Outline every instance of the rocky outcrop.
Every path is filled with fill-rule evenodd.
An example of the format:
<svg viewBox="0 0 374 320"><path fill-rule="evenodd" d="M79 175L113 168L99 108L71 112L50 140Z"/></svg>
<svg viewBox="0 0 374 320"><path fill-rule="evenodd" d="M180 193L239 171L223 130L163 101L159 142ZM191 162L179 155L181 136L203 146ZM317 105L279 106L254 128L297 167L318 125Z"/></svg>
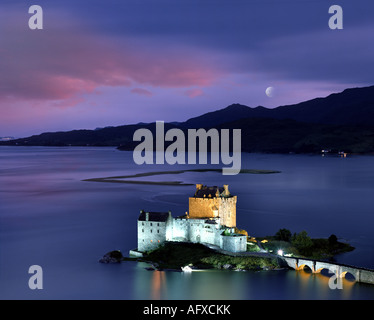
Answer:
<svg viewBox="0 0 374 320"><path fill-rule="evenodd" d="M105 264L112 263L119 263L123 260L123 256L121 252L122 251L116 250L114 251L109 252L102 257L99 261L101 263L107 263Z"/></svg>

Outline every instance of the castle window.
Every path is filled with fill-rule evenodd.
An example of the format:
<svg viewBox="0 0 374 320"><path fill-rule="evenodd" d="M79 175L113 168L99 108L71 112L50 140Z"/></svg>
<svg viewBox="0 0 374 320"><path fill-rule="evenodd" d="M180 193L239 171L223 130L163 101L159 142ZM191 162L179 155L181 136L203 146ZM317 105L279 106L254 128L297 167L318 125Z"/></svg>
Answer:
<svg viewBox="0 0 374 320"><path fill-rule="evenodd" d="M159 230L157 230L157 233L159 233Z"/></svg>
<svg viewBox="0 0 374 320"><path fill-rule="evenodd" d="M157 226L159 226L159 223L157 223Z"/></svg>
<svg viewBox="0 0 374 320"><path fill-rule="evenodd" d="M151 228L150 230L151 234L153 232Z"/></svg>
<svg viewBox="0 0 374 320"><path fill-rule="evenodd" d="M150 226L152 226L152 223L150 223Z"/></svg>
<svg viewBox="0 0 374 320"><path fill-rule="evenodd" d="M144 229L142 229L143 234L144 233Z"/></svg>
<svg viewBox="0 0 374 320"><path fill-rule="evenodd" d="M160 243L160 240L158 240L158 243Z"/></svg>

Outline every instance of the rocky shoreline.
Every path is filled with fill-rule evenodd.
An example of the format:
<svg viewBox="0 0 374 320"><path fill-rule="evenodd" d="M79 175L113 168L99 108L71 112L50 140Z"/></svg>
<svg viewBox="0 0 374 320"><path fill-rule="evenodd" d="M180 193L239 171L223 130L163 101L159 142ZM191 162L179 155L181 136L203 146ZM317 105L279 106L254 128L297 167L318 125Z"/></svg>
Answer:
<svg viewBox="0 0 374 320"><path fill-rule="evenodd" d="M282 269L275 257L252 255L236 256L228 255L215 251L200 244L184 243L168 243L142 257L124 257L119 250L112 251L105 254L98 262L108 264L119 263L126 261L132 261L143 262L148 264L147 270L170 271L190 271L214 269L219 270L246 271L250 270L254 271L267 270L277 270Z"/></svg>

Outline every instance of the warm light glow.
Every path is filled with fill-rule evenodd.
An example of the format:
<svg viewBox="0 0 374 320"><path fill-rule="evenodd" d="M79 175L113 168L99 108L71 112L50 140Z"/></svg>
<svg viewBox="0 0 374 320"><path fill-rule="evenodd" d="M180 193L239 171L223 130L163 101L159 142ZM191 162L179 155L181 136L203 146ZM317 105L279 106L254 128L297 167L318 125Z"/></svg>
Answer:
<svg viewBox="0 0 374 320"><path fill-rule="evenodd" d="M279 249L277 252L278 255L283 256L283 250Z"/></svg>

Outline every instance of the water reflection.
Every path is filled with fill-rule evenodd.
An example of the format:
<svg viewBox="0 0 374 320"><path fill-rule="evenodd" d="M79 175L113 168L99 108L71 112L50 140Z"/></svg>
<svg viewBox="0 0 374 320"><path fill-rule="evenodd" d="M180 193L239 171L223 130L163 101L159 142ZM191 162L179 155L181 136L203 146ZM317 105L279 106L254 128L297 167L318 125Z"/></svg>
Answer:
<svg viewBox="0 0 374 320"><path fill-rule="evenodd" d="M277 271L243 272L212 270L190 273L163 271L147 271L145 263L138 263L135 274L135 285L136 299L143 299L158 300L162 299L173 300L182 300L186 299L193 300L207 299L212 300L232 300L289 299L316 299L320 300L335 299L362 299L361 293L366 291L365 298L372 286L366 286L344 278L340 280L342 284L342 289L331 289L329 285L330 277L320 273L313 273L302 270L298 271L288 270Z"/></svg>
<svg viewBox="0 0 374 320"><path fill-rule="evenodd" d="M153 300L166 299L241 299L246 295L246 291L251 289L250 282L246 290L244 285L246 278L243 272L231 272L214 270L200 271L189 273L170 271L149 271L145 269L146 264L142 263L137 264L135 276L135 283L136 299L149 299Z"/></svg>
<svg viewBox="0 0 374 320"><path fill-rule="evenodd" d="M166 293L162 294L165 289L166 289L166 285L165 272L163 271L154 271L156 272L152 272L151 287L151 299L156 300L158 300L162 298L165 294Z"/></svg>

